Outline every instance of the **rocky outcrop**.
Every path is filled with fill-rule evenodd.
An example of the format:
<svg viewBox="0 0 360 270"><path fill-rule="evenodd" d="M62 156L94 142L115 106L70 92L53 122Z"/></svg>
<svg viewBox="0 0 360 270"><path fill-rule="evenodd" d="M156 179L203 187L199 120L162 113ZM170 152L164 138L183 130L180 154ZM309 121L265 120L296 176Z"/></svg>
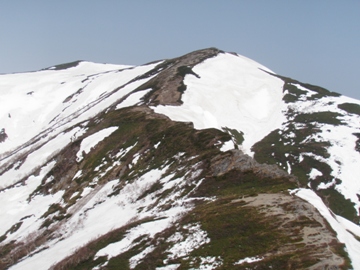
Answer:
<svg viewBox="0 0 360 270"><path fill-rule="evenodd" d="M284 245L260 255L264 260L281 256L285 254L298 254L298 257L294 257L288 261L288 265L291 266L308 264L307 269L341 269L345 262L344 258L340 257L337 252L343 248L343 244L339 243L335 233L329 229L327 223L319 213L315 207L299 198L285 193L275 193L271 194L259 194L256 196L248 197L232 201L233 207L240 203L245 205L241 207L255 207L260 214L264 216L265 221L268 217L278 229L276 230L286 236L291 240L291 244Z"/></svg>
<svg viewBox="0 0 360 270"><path fill-rule="evenodd" d="M212 176L220 176L232 170L236 170L243 173L246 172L251 171L260 177L280 178L282 177L289 178L290 181L296 181L295 177L289 174L275 165L263 164L258 163L254 159L249 156L245 154L240 150L234 149L222 154L215 156L211 161L211 172Z"/></svg>
<svg viewBox="0 0 360 270"><path fill-rule="evenodd" d="M138 88L138 90L143 90L151 88L153 91L150 92L145 99L148 105L181 105L181 95L186 90L186 86L183 82L185 75L189 74L198 77L198 75L192 71L192 67L202 62L208 58L213 57L222 52L215 48L209 48L207 49L199 50L180 57L164 61L156 67L156 71L160 71L160 73L150 80ZM148 74L144 76L150 76L153 71Z"/></svg>

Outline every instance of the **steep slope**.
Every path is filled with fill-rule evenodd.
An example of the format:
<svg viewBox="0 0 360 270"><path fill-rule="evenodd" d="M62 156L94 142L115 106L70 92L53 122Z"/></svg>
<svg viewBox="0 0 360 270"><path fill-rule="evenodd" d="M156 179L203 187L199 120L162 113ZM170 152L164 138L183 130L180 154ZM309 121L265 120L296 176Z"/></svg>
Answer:
<svg viewBox="0 0 360 270"><path fill-rule="evenodd" d="M175 58L135 67L76 62L52 67L38 72L0 76L1 105L0 162L0 218L0 269L245 269L251 267L281 269L324 269L334 267L359 269L360 228L346 219L358 222L359 187L351 178L358 170L355 165L359 163L359 102L273 74L270 70L249 59L210 48Z"/></svg>
<svg viewBox="0 0 360 270"><path fill-rule="evenodd" d="M236 130L244 139L234 143L241 145L242 150L247 154L251 154L251 146L256 142L260 140L273 130L281 125L286 120L281 110L284 106L282 88L284 84L282 80L267 73L261 70L269 70L253 61L244 57L225 53L209 59L193 68L193 72L199 76L186 76L184 84L188 87L182 97L183 104L180 106L167 106L161 105L153 108L155 112L164 114L177 121L186 121L193 122L196 129L215 128L222 130Z"/></svg>
<svg viewBox="0 0 360 270"><path fill-rule="evenodd" d="M310 187L321 196L334 213L342 216L359 224L360 194L360 183L357 179L360 174L359 161L359 142L360 102L356 100L333 93L321 88L300 83L290 79L285 79L283 99L288 105L284 112L287 119L280 128L273 131L254 146L255 153L255 159L261 162L275 163L289 172L297 176L301 183Z"/></svg>

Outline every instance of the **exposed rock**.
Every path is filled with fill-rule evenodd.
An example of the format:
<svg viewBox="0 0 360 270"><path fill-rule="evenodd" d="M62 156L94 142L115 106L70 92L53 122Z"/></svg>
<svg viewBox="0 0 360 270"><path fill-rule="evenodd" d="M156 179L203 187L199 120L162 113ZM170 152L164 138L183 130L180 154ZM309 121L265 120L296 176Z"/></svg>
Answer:
<svg viewBox="0 0 360 270"><path fill-rule="evenodd" d="M267 177L276 178L287 177L292 181L296 181L296 178L290 175L286 172L275 165L263 164L258 163L254 159L249 156L245 154L240 150L236 149L225 152L215 157L211 160L211 170L212 176L219 176L224 174L232 170L237 170L241 172L253 171L257 175L261 177Z"/></svg>
<svg viewBox="0 0 360 270"><path fill-rule="evenodd" d="M199 76L191 70L193 67L208 58L213 57L222 52L215 48L209 48L207 49L199 50L174 59L167 60L158 65L156 69L161 72L153 78L138 88L138 90L142 90L150 88L154 90L145 98L148 105L181 105L181 95L186 89L186 85L184 85L183 81L186 74L191 74L197 77Z"/></svg>
<svg viewBox="0 0 360 270"><path fill-rule="evenodd" d="M264 259L275 256L298 253L303 258L307 257L313 261L318 261L306 269L339 269L344 263L344 259L333 251L343 246L338 240L334 232L328 229L327 223L314 206L306 202L295 196L283 193L276 193L274 194L259 194L256 196L231 201L235 205L240 202L245 203L245 207L254 207L264 215L268 217L271 217L281 231L293 240L292 244L284 246L279 249L261 255Z"/></svg>

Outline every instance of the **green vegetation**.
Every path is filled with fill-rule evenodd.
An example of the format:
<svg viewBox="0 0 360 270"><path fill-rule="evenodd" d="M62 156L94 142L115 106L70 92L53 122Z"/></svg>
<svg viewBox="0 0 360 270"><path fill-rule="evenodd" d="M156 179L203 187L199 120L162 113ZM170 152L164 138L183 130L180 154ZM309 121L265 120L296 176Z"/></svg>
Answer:
<svg viewBox="0 0 360 270"><path fill-rule="evenodd" d="M211 242L192 253L193 257L221 256L223 260L223 265L218 269L234 269L234 263L240 258L255 256L268 252L276 247L284 244L289 240L278 228L278 226L271 217L266 217L255 208L249 207L244 207L243 200L236 203L232 201L238 198L250 196L256 196L261 193L275 193L284 191L297 186L285 178L272 179L256 176L254 172L240 173L234 170L232 170L227 173L218 177L207 178L198 192L197 196L215 196L219 199L210 203L200 205L184 220L188 223L201 222L203 230L207 232ZM187 269L188 265L183 263L181 269Z"/></svg>
<svg viewBox="0 0 360 270"><path fill-rule="evenodd" d="M191 258L208 257L206 256L216 257L220 255L222 260L222 264L218 269L246 269L247 264L235 266L234 264L241 258L260 256L263 254L273 253L272 257L256 264L257 267L264 267L268 268L277 266L277 269L284 269L288 265L295 269L296 268L309 266L316 263L316 260L304 257L300 252L291 254L281 253L275 255L277 251L287 244L292 243L294 248L301 239L291 240L291 236L286 233L280 226L282 220L259 212L255 207L247 207L242 201L235 203L231 201L231 198L223 198L210 203L201 205L195 209L191 215L187 216L184 220L190 223L201 221L203 231L206 231L211 241L191 253ZM196 265L189 260L180 260L181 265L179 269L188 269L191 267L199 267L199 261L194 260Z"/></svg>
<svg viewBox="0 0 360 270"><path fill-rule="evenodd" d="M60 204L56 203L58 204L51 204L48 209L41 217L41 218L45 218L51 214L56 213L54 212L58 212L62 214L66 212L65 211L60 205Z"/></svg>
<svg viewBox="0 0 360 270"><path fill-rule="evenodd" d="M233 140L237 145L241 145L243 143L244 139L243 135L245 134L241 131L235 130L237 129L233 129L226 127L222 127L222 129L228 133L233 139Z"/></svg>
<svg viewBox="0 0 360 270"><path fill-rule="evenodd" d="M301 162L299 158L303 153L309 153L326 158L330 157L326 149L331 145L324 142L320 143L313 140L306 140L308 136L315 134L319 131L314 125L310 124L300 129L296 129L293 124L289 124L285 131L275 130L268 135L261 141L255 144L252 149L255 152L254 157L258 162L262 163L277 164L281 167L286 170L288 165L286 164L290 164L292 170L292 174L298 177L299 182L304 186L306 186L308 182L308 175L313 167L314 167L323 173L322 181L328 182L327 176L330 176L331 168L329 171L329 166L305 155Z"/></svg>
<svg viewBox="0 0 360 270"><path fill-rule="evenodd" d="M60 262L55 265L53 269L55 270L66 269L78 270L83 269L91 269L98 265L103 263L107 261L107 258L103 257L100 257L95 260L94 261L94 257L98 250L103 248L112 243L120 241L125 237L126 231L132 228L137 226L142 223L152 221L152 219L142 219L144 220L135 221L127 225L120 228L114 230L91 241L86 245L82 247L77 250L70 256L64 259ZM118 259L112 259L109 261L110 269L129 269L128 258L126 260Z"/></svg>
<svg viewBox="0 0 360 270"><path fill-rule="evenodd" d="M99 173L92 169L107 161L109 165L113 162L112 158L120 151L129 147L134 146L126 155L120 157L121 163L118 168L112 169L99 181L103 182L116 177L125 165L131 163L136 153L141 153L140 160L130 168L123 171L117 190L121 190L124 181L130 181L152 169L160 168L166 164L170 166L169 174L175 171L177 176L184 175L189 167L201 160L206 174L211 159L220 152L216 146L218 141L224 142L230 140L232 136L239 144L243 139L242 133L228 128L225 133L214 129L194 130L190 124L171 122L161 118L146 118L145 113L128 110L109 111L98 118L97 124L89 123L89 134L110 126L119 126L117 130L94 148L79 165L83 173L82 178L72 182L71 192L64 197L69 198L74 191L88 183ZM194 251L191 257L196 258L200 256L227 254L224 259L224 266L228 267L243 255L250 256L259 254L289 241L288 237L278 230L278 226L266 218L254 208L242 208L239 202L236 207L229 207L231 200L243 196L255 196L260 193L270 193L283 192L296 187L295 183L291 182L286 178L265 178L259 177L253 172L240 173L234 169L219 177L207 177L191 197L216 196L220 199L209 204L199 203L195 210L181 220L178 225L194 222L199 222L211 239L211 244ZM163 265L163 261L167 256L165 251L172 245L165 240L179 228L171 227L154 240L140 239L135 246L126 252L109 260L107 269L129 269L129 259L140 252L150 244L156 248L134 269L142 269L146 266L152 268ZM106 261L106 258L101 257L94 260L94 256L98 250L112 243L122 239L126 230L141 223L139 221L100 237L79 250L60 264L67 265L67 269L90 269ZM159 191L163 188L161 183L156 182L137 198L141 199L150 194ZM52 205L44 215L45 217L56 212L63 212L59 205ZM272 265L276 265L289 260L289 255L277 256ZM157 196L164 199L174 191L166 190ZM182 269L186 269L190 264L190 260L180 260ZM189 188L184 188L184 195L192 189L190 184ZM99 171L105 170L108 165L104 165ZM198 180L206 175L200 174ZM184 153L179 157L175 157L180 153ZM57 173L53 169L52 174ZM161 235L165 236L162 241ZM69 180L74 176L70 175Z"/></svg>
<svg viewBox="0 0 360 270"><path fill-rule="evenodd" d="M321 183L327 184L332 182L333 178L331 175L332 171L331 167L326 163L320 161L312 157L308 156L303 156L303 157L302 161L296 164L298 166L293 166L292 169L292 173L296 175L298 178L300 183L302 183L304 187L305 186L309 183L309 175L312 169L314 168L321 172L322 176L317 176L316 179L311 180L310 184L313 189L316 190L318 185Z"/></svg>
<svg viewBox="0 0 360 270"><path fill-rule="evenodd" d="M304 94L305 96L307 92L303 90L298 89L296 86L291 83L287 83L285 82L283 89L284 93L286 90L288 93L284 95L283 99L285 102L286 103L292 103L298 101Z"/></svg>
<svg viewBox="0 0 360 270"><path fill-rule="evenodd" d="M306 114L297 114L294 119L295 122L302 123L309 123L313 122L320 123L335 125L340 125L342 124L341 120L340 120L336 118L343 115L340 114L335 112L331 112L330 111L326 112L318 112Z"/></svg>
<svg viewBox="0 0 360 270"><path fill-rule="evenodd" d="M208 197L213 196L252 196L256 195L260 193L275 193L289 190L290 189L298 188L297 187L296 183L292 182L287 178L276 178L260 177L255 174L255 172L251 171L243 173L235 170L232 170L227 173L223 175L216 177L210 177L206 179L201 186L202 188L197 191L196 196L204 196Z"/></svg>
<svg viewBox="0 0 360 270"><path fill-rule="evenodd" d="M300 85L310 90L317 92L317 94L312 96L311 96L310 100L313 100L320 99L320 98L332 96L333 97L337 97L341 96L341 94L334 92L332 92L326 89L319 86L311 85L312 84L303 83L299 82Z"/></svg>
<svg viewBox="0 0 360 270"><path fill-rule="evenodd" d="M261 141L255 144L252 149L255 152L254 157L258 162L262 163L277 164L284 169L287 169L287 164L291 165L291 173L296 176L299 182L304 187L308 186L309 181L311 186L324 201L333 212L357 223L359 219L356 214L354 205L351 201L344 198L333 186L323 190L316 190L320 183L327 184L333 182L332 169L327 163L318 160L313 156L319 156L323 158L328 158L329 156L327 149L331 144L327 142L318 142L313 139L306 139L311 136L314 138L319 131L316 127L317 122L336 125L341 123L337 118L340 114L332 112L320 112L311 114L300 114L295 116L294 122L299 122L305 124L304 128L296 129L294 124L288 124L284 131L276 130L272 132ZM309 180L309 175L313 167L322 173L313 180Z"/></svg>
<svg viewBox="0 0 360 270"><path fill-rule="evenodd" d="M289 240L282 236L275 223L259 213L255 208L247 207L241 207L241 204L230 204L230 200L222 199L215 202L203 205L199 207L194 211L192 222L199 220L202 224L202 228L207 232L211 242L198 250L192 252L192 256L198 257L217 256L221 254L224 261L222 269L230 269L236 261L240 258L255 256L266 253L279 245L283 245Z"/></svg>
<svg viewBox="0 0 360 270"><path fill-rule="evenodd" d="M324 202L334 213L354 222L355 224L359 224L360 219L358 217L354 207L354 203L352 203L349 199L345 199L345 197L340 193L336 190L334 186L330 187L331 188L317 190L317 194L322 198Z"/></svg>
<svg viewBox="0 0 360 270"><path fill-rule="evenodd" d="M50 68L46 68L48 69L53 70L62 70L67 69L69 68L78 66L81 61L79 60L77 61L75 61L67 63L56 65Z"/></svg>
<svg viewBox="0 0 360 270"><path fill-rule="evenodd" d="M353 136L354 134L357 138L357 140L355 146L355 150L360 153L360 133L354 133Z"/></svg>
<svg viewBox="0 0 360 270"><path fill-rule="evenodd" d="M315 92L317 93L310 96L311 97L306 97L307 100L317 100L322 98L331 96L333 97L337 97L341 96L339 93L333 92L321 87L305 83L300 82L291 78L282 76L280 75L269 73L271 75L279 78L283 80L284 82L283 91L285 92L287 89L289 93L284 96L283 100L287 103L295 102L306 93L306 91L298 89L294 84L298 84L303 87Z"/></svg>
<svg viewBox="0 0 360 270"><path fill-rule="evenodd" d="M286 162L291 163L292 174L296 176L300 184L305 187L310 182L311 186L335 214L340 215L356 223L359 219L356 214L354 204L344 198L344 196L334 189L334 187L324 190L317 190L317 186L321 183L327 184L333 182L332 169L328 164L320 161L310 156L306 155L303 156L301 162L298 158L301 153L311 153L319 156L328 157L326 149L327 145L323 143L310 142L299 144L295 142L293 145L288 144L281 146L282 141L279 139L283 137L279 135L278 130L271 133L260 142L254 145L253 150L255 150L255 159L262 163L281 164L286 164ZM322 175L313 180L309 181L309 174L313 167L322 173Z"/></svg>
<svg viewBox="0 0 360 270"><path fill-rule="evenodd" d="M355 114L360 116L360 105L352 103L342 103L344 104L339 104L338 107L339 108L351 114Z"/></svg>

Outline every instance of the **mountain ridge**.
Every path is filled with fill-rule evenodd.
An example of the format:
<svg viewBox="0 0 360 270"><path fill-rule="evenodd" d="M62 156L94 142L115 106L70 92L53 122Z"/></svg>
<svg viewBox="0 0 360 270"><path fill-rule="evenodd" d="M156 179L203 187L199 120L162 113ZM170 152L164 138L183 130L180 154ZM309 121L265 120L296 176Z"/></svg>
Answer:
<svg viewBox="0 0 360 270"><path fill-rule="evenodd" d="M94 64L79 61L29 74L19 74L0 77L0 93L10 104L2 106L2 131L0 174L0 199L3 203L0 245L1 268L78 269L244 269L249 267L295 269L320 269L334 267L360 269L356 254L359 250L359 227L348 220L359 223L359 186L351 181L351 172L359 161L358 140L359 126L358 101L278 75L250 59L213 48L209 48L172 59L158 61L136 67ZM349 150L352 146L351 159L344 159L342 148ZM14 109L13 100L18 100Z"/></svg>

